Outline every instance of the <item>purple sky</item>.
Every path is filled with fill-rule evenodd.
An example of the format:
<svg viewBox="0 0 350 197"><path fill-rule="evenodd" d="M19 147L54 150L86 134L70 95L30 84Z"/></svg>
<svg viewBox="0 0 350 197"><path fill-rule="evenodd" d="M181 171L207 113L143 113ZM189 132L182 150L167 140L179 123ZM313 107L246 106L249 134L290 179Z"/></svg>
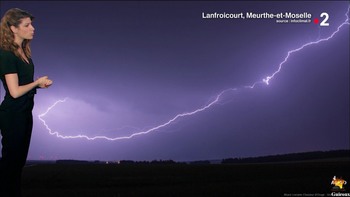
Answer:
<svg viewBox="0 0 350 197"><path fill-rule="evenodd" d="M299 47L308 42L328 37L344 20L349 2L257 2L228 2L201 1L156 2L96 1L56 2L34 1L29 2L1 1L1 17L8 8L17 7L29 11L36 17L33 24L36 29L32 44L33 60L36 67L36 76L49 75L55 82L50 89L38 91L34 113L34 127L29 159L144 160L162 159L187 160L221 159L231 157L242 157L310 151L341 149L349 149L349 25L343 27L331 40L307 47L300 51L292 54L279 73L270 82L269 86L259 85L252 89L241 88L271 75L286 56L288 51ZM209 13L217 12L238 13L242 12L267 13L312 13L312 19L319 18L322 11L329 14L328 27L322 27L313 23L301 24L278 24L275 19L203 19L202 12ZM110 141L102 139L91 141L84 139L63 139L51 136L37 116L42 113L57 100L68 97L65 103L58 104L44 118L52 130L64 135L86 135L90 137L103 135L112 138L126 136L153 128L165 123L180 113L191 112L208 104L222 91L229 88L239 88L221 97L219 102L208 109L194 115L180 118L167 126L147 134L124 140Z"/></svg>

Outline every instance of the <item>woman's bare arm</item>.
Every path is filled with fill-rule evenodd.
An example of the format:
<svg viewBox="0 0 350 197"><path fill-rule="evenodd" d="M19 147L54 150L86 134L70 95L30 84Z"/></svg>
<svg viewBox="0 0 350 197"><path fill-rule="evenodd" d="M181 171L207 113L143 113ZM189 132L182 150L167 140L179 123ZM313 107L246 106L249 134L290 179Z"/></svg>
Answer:
<svg viewBox="0 0 350 197"><path fill-rule="evenodd" d="M7 74L6 73L5 78L10 94L13 98L17 98L22 96L27 93L31 90L37 87L44 88L46 88L52 85L52 81L46 76L38 78L37 80L31 83L25 85L19 86L18 75L17 73L10 73L12 74Z"/></svg>

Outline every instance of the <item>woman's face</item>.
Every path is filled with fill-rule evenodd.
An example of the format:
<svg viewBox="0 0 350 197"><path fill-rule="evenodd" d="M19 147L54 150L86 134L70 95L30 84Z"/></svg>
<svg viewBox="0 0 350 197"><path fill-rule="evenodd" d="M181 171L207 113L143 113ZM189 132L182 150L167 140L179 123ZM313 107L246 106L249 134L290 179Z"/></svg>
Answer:
<svg viewBox="0 0 350 197"><path fill-rule="evenodd" d="M34 33L35 28L32 26L32 22L30 18L29 17L27 18L23 18L18 26L18 27L11 26L11 30L12 30L15 36L15 40L19 40L23 41L25 39L29 40L33 39Z"/></svg>

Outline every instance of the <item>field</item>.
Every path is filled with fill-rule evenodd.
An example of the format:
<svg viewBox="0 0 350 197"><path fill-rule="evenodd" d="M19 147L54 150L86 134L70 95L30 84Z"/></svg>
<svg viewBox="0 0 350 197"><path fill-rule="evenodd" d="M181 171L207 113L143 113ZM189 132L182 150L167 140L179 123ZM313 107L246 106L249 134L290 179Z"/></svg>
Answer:
<svg viewBox="0 0 350 197"><path fill-rule="evenodd" d="M341 176L346 180L350 181L349 171L350 161L348 160L330 161L292 162L286 163L234 164L205 164L201 165L185 164L126 164L122 165L110 164L39 164L25 167L23 177L23 191L24 197L113 197L136 196L289 196L317 196L326 196L331 193L332 187L331 183L333 176ZM349 184L344 187L349 192Z"/></svg>

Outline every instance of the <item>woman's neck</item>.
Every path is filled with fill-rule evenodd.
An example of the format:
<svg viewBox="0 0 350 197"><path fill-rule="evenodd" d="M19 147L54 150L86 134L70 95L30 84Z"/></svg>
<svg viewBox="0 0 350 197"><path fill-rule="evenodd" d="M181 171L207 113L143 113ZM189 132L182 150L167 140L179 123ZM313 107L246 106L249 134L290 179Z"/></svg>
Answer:
<svg viewBox="0 0 350 197"><path fill-rule="evenodd" d="M14 41L17 45L18 44L19 47L22 48L23 39L16 36L15 37Z"/></svg>

